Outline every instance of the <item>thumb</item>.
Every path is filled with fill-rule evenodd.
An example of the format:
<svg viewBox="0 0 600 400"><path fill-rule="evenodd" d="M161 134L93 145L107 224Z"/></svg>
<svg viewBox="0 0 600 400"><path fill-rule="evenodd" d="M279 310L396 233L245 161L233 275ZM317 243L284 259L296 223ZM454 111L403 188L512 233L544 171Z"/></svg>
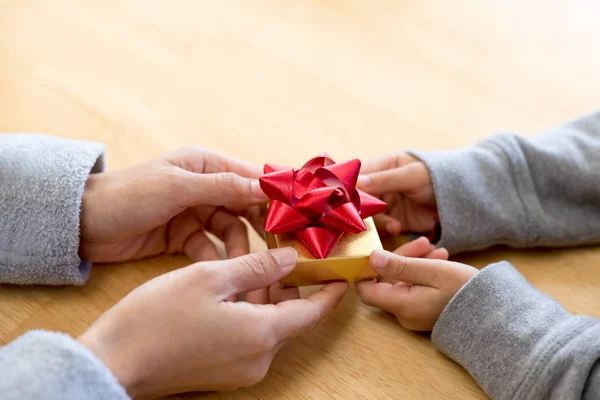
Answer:
<svg viewBox="0 0 600 400"><path fill-rule="evenodd" d="M231 172L207 174L186 172L188 188L190 189L188 198L186 202L188 207L200 205L222 206L235 211L242 211L253 205L264 203L269 199L260 187L258 180L244 177Z"/></svg>
<svg viewBox="0 0 600 400"><path fill-rule="evenodd" d="M444 261L430 259L416 258L411 258L400 256L390 252L382 250L375 250L370 257L370 263L375 272L384 278L416 285L432 287L439 287L440 273L444 271Z"/></svg>
<svg viewBox="0 0 600 400"><path fill-rule="evenodd" d="M281 248L252 254L228 260L214 262L214 264L219 264L217 274L220 276L217 291L225 298L237 294L267 287L275 283L287 275L295 268L298 258L298 254L293 248Z"/></svg>
<svg viewBox="0 0 600 400"><path fill-rule="evenodd" d="M358 181L358 188L374 195L379 195L388 192L406 192L413 191L418 188L427 184L429 177L426 167L421 163L411 163L400 167L371 173L359 176Z"/></svg>

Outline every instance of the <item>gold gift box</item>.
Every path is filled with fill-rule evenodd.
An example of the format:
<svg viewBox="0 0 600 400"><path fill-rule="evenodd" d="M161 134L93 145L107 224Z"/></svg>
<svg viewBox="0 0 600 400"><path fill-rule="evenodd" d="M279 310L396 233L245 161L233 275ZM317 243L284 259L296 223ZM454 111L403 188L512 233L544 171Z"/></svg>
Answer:
<svg viewBox="0 0 600 400"><path fill-rule="evenodd" d="M371 268L369 264L369 257L373 250L383 248L373 220L371 217L364 220L367 230L357 234L345 233L332 249L326 259L316 258L308 249L293 233L281 234L271 234L265 231L265 238L269 249L287 247L292 247L298 251L299 259L296 268L287 276L280 281L283 287L295 287L322 284L333 281L358 281L376 277L377 275Z"/></svg>

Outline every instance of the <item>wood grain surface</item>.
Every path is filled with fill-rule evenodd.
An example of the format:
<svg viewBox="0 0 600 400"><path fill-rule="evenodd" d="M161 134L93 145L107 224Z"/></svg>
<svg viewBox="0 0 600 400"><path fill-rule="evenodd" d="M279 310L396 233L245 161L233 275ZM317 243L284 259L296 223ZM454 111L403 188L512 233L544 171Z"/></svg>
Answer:
<svg viewBox="0 0 600 400"><path fill-rule="evenodd" d="M393 150L412 148L435 150L468 146L491 133L510 130L529 135L597 108L600 90L600 26L597 22L600 3L592 1L438 1L344 0L316 1L237 0L227 1L86 1L0 0L0 132L41 132L58 136L101 141L107 145L109 168L116 169L147 160L181 146L199 144L260 164L267 162L297 165L324 149L340 160L358 156L363 159ZM278 354L267 378L257 386L228 393L193 394L174 397L184 399L476 399L487 397L467 373L435 350L427 337L402 330L392 318L364 305L351 292L339 308L309 336L290 344ZM57 288L0 286L0 344L5 344L29 329L44 328L77 335L133 288L157 275L189 263L184 257L167 257L117 265L97 266L84 288ZM570 311L599 316L600 248L518 251L499 248L458 257L480 268L495 260L508 259L538 288L560 300ZM256 237L253 249L265 248Z"/></svg>

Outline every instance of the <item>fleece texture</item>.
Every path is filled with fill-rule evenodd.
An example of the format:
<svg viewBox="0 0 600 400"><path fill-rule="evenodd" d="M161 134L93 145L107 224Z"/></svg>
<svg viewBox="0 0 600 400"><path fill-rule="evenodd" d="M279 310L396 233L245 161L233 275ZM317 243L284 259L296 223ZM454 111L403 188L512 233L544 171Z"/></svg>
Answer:
<svg viewBox="0 0 600 400"><path fill-rule="evenodd" d="M106 366L85 347L66 334L41 331L31 331L0 349L0 399L5 400L35 400L39 399L50 400L124 400L130 398Z"/></svg>
<svg viewBox="0 0 600 400"><path fill-rule="evenodd" d="M412 152L429 167L434 185L442 230L439 244L455 252L480 249L496 244L504 244L516 247L559 246L600 243L600 113L596 112L530 139L511 134L494 135L469 149L435 153ZM571 314L554 300L536 290L507 261L486 267L457 293L440 316L432 334L433 343L445 354L465 367L491 397L497 399L600 399L600 325L598 319Z"/></svg>
<svg viewBox="0 0 600 400"><path fill-rule="evenodd" d="M80 206L85 183L90 173L103 171L104 165L104 146L97 143L60 139L48 136L28 134L2 134L0 138L0 283L63 285L68 284L81 285L86 281L91 267L89 263L81 260L78 255Z"/></svg>

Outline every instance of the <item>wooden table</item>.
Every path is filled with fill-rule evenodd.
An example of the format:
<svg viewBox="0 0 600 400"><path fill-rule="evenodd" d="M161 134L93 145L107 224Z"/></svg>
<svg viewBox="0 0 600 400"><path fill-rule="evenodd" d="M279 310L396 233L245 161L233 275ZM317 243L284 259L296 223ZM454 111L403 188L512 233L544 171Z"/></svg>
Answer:
<svg viewBox="0 0 600 400"><path fill-rule="evenodd" d="M0 131L36 132L105 142L111 169L138 163L184 145L199 144L258 163L271 162L296 165L324 149L340 160L355 157L365 158L403 148L444 149L469 145L495 131L510 130L529 135L598 107L600 80L598 2L520 1L436 2L376 0L284 1L269 0L195 1L86 1L0 0ZM233 399L371 399L486 398L476 384L461 368L435 351L428 338L402 330L391 317L361 305L354 292L313 334L289 345L278 355L267 378L257 386L227 394L187 395L180 398ZM61 330L76 336L130 290L157 275L189 263L181 256L95 268L87 285L81 288L0 287L0 344L4 344L31 328ZM498 259L511 260L535 286L555 297L574 312L600 316L597 288L600 284L600 248L526 252L497 249L458 258L479 267ZM265 246L255 237L255 250Z"/></svg>

